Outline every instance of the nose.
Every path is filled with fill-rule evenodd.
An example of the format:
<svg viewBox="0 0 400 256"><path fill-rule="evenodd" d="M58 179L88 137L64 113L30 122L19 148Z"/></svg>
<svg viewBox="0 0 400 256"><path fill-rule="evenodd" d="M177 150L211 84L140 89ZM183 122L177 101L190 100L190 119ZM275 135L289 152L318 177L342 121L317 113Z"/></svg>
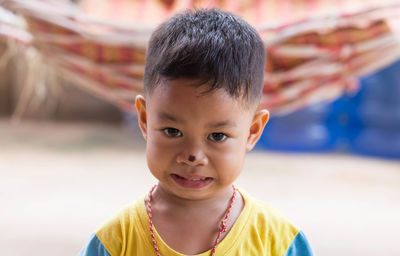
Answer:
<svg viewBox="0 0 400 256"><path fill-rule="evenodd" d="M185 145L183 149L177 156L177 162L180 163L186 164L191 166L206 165L208 164L208 159L206 155L202 149L200 145L196 145L192 144L190 145Z"/></svg>

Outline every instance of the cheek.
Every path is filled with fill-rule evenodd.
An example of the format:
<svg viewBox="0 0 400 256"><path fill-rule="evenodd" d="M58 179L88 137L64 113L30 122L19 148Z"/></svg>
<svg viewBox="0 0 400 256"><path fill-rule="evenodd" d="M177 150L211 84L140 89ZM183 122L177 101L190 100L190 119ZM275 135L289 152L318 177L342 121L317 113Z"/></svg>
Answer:
<svg viewBox="0 0 400 256"><path fill-rule="evenodd" d="M240 144L230 148L229 150L216 154L215 163L215 168L218 170L220 179L224 183L232 183L239 175L242 169L245 157L245 153L244 146Z"/></svg>
<svg viewBox="0 0 400 256"><path fill-rule="evenodd" d="M163 170L169 165L171 160L172 160L172 155L173 153L170 147L168 147L163 143L161 143L159 139L155 137L149 137L147 141L146 148L146 155L147 163L148 167L153 174L154 174Z"/></svg>

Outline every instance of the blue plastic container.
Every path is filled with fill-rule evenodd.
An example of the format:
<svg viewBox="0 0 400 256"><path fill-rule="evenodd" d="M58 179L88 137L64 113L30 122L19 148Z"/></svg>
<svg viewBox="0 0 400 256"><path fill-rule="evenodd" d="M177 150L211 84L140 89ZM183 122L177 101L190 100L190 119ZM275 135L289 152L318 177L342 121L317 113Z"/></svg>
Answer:
<svg viewBox="0 0 400 256"><path fill-rule="evenodd" d="M400 60L392 65L373 74L365 77L361 79L362 89L353 100L354 104L354 109L359 125L349 133L350 149L352 152L367 155L400 159Z"/></svg>
<svg viewBox="0 0 400 256"><path fill-rule="evenodd" d="M318 104L285 116L272 116L261 137L258 145L258 149L268 149L275 150L312 152L332 150L340 148L359 154L400 159L400 60L390 66L375 73L360 79L361 89L355 96L345 95L331 104Z"/></svg>
<svg viewBox="0 0 400 256"><path fill-rule="evenodd" d="M327 117L330 111L330 106L327 104L318 104L284 116L272 116L263 133L258 144L257 148L288 151L325 151L333 149L335 145L335 135L331 133L326 124Z"/></svg>

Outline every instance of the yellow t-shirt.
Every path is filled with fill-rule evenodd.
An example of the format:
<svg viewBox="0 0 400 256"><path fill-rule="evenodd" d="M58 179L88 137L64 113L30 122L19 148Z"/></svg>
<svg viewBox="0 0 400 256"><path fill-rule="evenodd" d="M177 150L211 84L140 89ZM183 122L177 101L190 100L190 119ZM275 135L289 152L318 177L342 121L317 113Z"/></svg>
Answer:
<svg viewBox="0 0 400 256"><path fill-rule="evenodd" d="M215 256L244 256L257 255L280 256L294 255L298 256L309 255L313 255L307 241L302 233L282 216L276 209L269 205L255 199L240 191L244 200L244 207L240 215L229 232L217 247ZM98 230L85 248L83 248L79 255L88 256L96 255L117 256L127 255L132 256L141 255L139 256L155 255L155 254L149 230L149 223L144 201L144 196L132 205L127 206L116 216ZM185 256L174 250L167 245L155 230L155 235L160 252L162 256ZM195 256L206 256L210 255L210 250Z"/></svg>

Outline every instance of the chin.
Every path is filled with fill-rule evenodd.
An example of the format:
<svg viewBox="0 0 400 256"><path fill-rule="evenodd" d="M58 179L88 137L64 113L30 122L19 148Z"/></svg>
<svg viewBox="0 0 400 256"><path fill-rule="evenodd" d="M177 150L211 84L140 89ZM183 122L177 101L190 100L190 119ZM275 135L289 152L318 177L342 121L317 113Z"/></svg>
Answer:
<svg viewBox="0 0 400 256"><path fill-rule="evenodd" d="M195 201L199 200L203 200L211 198L216 194L213 188L207 187L200 188L194 189L183 188L178 186L176 186L171 190L169 190L173 195L182 199Z"/></svg>

